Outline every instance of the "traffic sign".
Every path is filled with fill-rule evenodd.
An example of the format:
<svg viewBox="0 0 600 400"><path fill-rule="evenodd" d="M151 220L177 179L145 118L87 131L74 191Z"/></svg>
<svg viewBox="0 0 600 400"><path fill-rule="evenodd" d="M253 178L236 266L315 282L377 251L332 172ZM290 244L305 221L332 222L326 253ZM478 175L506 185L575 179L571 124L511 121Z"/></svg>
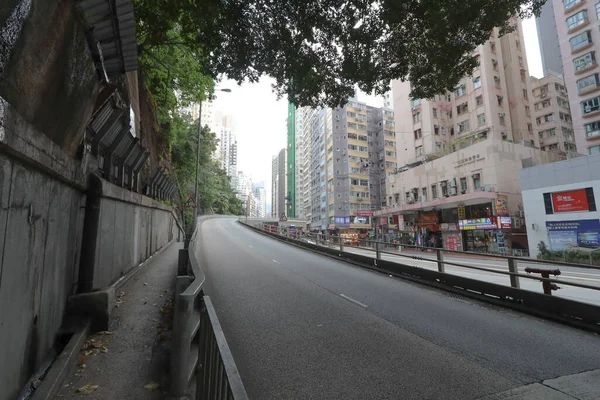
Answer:
<svg viewBox="0 0 600 400"><path fill-rule="evenodd" d="M184 207L188 208L192 208L196 207L196 205L191 195L185 203L184 202Z"/></svg>
<svg viewBox="0 0 600 400"><path fill-rule="evenodd" d="M287 217L285 213L282 213L280 217L279 221L284 222L288 220Z"/></svg>

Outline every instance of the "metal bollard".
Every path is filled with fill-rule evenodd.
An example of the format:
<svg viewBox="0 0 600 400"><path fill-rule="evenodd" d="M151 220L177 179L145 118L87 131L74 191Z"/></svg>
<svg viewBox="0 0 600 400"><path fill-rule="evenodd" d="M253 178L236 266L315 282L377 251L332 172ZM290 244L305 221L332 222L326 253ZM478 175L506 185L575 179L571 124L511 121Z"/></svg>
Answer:
<svg viewBox="0 0 600 400"><path fill-rule="evenodd" d="M517 260L513 259L514 258L509 258L508 261L508 266L509 272L514 273L518 273ZM511 287L515 288L520 289L519 277L515 275L510 275L510 277Z"/></svg>
<svg viewBox="0 0 600 400"><path fill-rule="evenodd" d="M437 249L436 251L437 255L437 259L438 271L442 273L446 272L445 271L445 268L443 252L441 249Z"/></svg>

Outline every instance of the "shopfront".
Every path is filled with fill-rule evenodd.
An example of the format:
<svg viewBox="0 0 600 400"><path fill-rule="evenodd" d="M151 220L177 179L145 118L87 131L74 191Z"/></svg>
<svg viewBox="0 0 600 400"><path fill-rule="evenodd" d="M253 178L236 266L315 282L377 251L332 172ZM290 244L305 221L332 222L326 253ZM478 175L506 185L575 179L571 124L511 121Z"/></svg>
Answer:
<svg viewBox="0 0 600 400"><path fill-rule="evenodd" d="M468 219L458 220L459 229L462 233L463 247L464 251L483 253L498 253L497 236L498 226L496 218L492 217L486 218Z"/></svg>
<svg viewBox="0 0 600 400"><path fill-rule="evenodd" d="M462 236L457 223L451 222L453 223L441 223L440 228L442 239L444 249L455 251L462 251Z"/></svg>

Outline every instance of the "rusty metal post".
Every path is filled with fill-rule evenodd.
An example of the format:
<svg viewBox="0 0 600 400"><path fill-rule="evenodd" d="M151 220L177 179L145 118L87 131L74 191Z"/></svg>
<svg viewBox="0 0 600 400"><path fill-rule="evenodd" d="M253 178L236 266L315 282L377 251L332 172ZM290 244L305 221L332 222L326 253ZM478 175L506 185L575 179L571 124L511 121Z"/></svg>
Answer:
<svg viewBox="0 0 600 400"><path fill-rule="evenodd" d="M513 258L509 258L508 261L508 266L509 272L514 273L514 274L518 273L517 260ZM515 275L510 275L510 277L511 287L515 288L520 289L519 277Z"/></svg>

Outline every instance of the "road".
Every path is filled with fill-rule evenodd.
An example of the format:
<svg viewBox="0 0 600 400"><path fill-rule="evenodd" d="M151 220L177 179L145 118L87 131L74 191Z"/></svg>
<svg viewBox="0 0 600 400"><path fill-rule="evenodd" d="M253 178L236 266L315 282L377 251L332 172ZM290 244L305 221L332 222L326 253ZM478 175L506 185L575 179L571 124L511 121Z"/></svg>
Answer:
<svg viewBox="0 0 600 400"><path fill-rule="evenodd" d="M558 324L435 290L397 278L387 276L281 243L242 226L233 219L218 218L204 221L200 227L201 249L199 256L207 277L205 291L211 297L245 385L251 399L501 399L516 391L535 392L536 398L568 400L585 399L564 386L579 388L578 381L600 382L599 336ZM534 399L533 395L527 395L510 399Z"/></svg>
<svg viewBox="0 0 600 400"><path fill-rule="evenodd" d="M556 269L561 269L561 276L551 278L566 282L570 282L600 287L600 270L566 267L547 264L521 262L517 264L519 273L526 274L525 267ZM404 251L397 254L382 253L382 259L427 269L437 270L436 253L427 251L423 252ZM505 275L446 264L446 272L461 276L503 285L510 286L510 277ZM498 271L508 272L507 261L484 256L483 258L452 256L447 253L443 256L445 261L472 266L486 268ZM559 284L560 289L553 292L553 295L593 304L600 304L600 290L595 290L571 286L564 284ZM530 290L536 292L543 292L541 282L536 280L520 278L520 285L522 289ZM366 256L375 257L373 248L344 246L345 251ZM423 260L415 260L412 256L423 258ZM387 249L388 252L396 252L391 249Z"/></svg>

